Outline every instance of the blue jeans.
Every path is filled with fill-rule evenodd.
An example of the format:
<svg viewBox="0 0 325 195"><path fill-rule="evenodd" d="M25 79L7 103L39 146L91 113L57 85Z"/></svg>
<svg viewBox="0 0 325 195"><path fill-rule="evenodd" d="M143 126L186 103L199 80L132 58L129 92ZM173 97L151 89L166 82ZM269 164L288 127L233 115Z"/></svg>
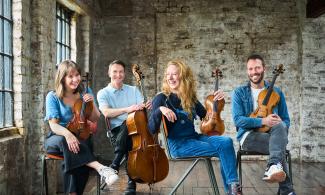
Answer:
<svg viewBox="0 0 325 195"><path fill-rule="evenodd" d="M279 182L280 194L287 194L293 191L293 187L291 179L289 175L288 166L285 157L286 148L288 141L288 129L283 122L279 124L272 127L267 133L259 132L254 131L250 132L244 141L242 148L247 151L253 151L269 154L269 158L268 165L273 164L280 162L282 163L284 170L287 176L284 182Z"/></svg>
<svg viewBox="0 0 325 195"><path fill-rule="evenodd" d="M220 160L220 167L221 173L226 191L227 191L228 187L227 183L228 184L234 182L238 182L238 177L236 169L236 158L232 140L230 137L222 136L214 136L198 135L190 138L176 139L168 139L170 150L172 157L178 157L201 156L209 156L218 157Z"/></svg>

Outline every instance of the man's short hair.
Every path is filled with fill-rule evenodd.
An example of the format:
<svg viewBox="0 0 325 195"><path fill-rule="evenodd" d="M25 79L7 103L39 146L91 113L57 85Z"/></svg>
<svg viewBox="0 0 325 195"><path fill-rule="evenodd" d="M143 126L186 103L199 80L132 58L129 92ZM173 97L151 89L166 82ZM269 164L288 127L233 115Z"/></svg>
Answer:
<svg viewBox="0 0 325 195"><path fill-rule="evenodd" d="M262 61L262 65L265 66L265 62L263 58L260 54L254 53L252 54L248 57L246 62L250 61L248 60L253 60L258 59Z"/></svg>
<svg viewBox="0 0 325 195"><path fill-rule="evenodd" d="M122 65L125 70L126 65L123 61L119 60L116 60L112 61L109 65L109 69L112 65L117 64Z"/></svg>

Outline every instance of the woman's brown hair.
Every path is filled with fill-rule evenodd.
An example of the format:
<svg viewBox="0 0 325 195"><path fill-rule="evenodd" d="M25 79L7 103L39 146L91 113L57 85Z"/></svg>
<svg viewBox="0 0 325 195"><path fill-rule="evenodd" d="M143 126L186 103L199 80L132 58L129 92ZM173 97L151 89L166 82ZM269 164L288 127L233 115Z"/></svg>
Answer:
<svg viewBox="0 0 325 195"><path fill-rule="evenodd" d="M55 91L56 95L60 98L63 98L65 91L66 90L65 87L64 79L67 74L72 70L77 70L80 75L81 75L81 70L75 62L71 60L64 60L58 65L58 69L56 73L55 80ZM83 91L83 87L81 83L80 83L77 88L75 92L75 93L79 92L80 93Z"/></svg>

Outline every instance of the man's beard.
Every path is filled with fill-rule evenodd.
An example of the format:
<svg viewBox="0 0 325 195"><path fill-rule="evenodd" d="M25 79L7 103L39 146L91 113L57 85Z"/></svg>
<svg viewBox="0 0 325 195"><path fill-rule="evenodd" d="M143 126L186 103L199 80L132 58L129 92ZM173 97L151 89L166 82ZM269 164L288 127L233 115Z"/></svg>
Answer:
<svg viewBox="0 0 325 195"><path fill-rule="evenodd" d="M255 74L252 76L257 75L261 76L260 77L257 81L253 81L249 75L249 80L253 83L257 85L258 84L260 84L264 77L264 72L260 73L262 74Z"/></svg>

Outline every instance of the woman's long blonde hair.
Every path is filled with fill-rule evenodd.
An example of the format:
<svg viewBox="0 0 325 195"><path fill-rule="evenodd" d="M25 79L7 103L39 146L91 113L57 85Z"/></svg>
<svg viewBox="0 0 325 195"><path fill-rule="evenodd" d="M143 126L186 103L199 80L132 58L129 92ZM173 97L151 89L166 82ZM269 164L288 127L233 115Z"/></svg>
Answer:
<svg viewBox="0 0 325 195"><path fill-rule="evenodd" d="M74 69L78 71L81 76L81 70L75 62L71 60L64 60L58 65L58 69L56 73L55 80L55 92L57 96L61 99L63 98L65 91L65 84L64 79L67 74L72 70ZM83 91L83 87L81 83L80 81L80 83L75 92L75 93L80 92L80 93Z"/></svg>
<svg viewBox="0 0 325 195"><path fill-rule="evenodd" d="M168 61L166 68L162 85L162 92L167 96L171 94L171 90L168 84L167 79L167 68L172 65L176 66L178 68L179 72L180 86L179 84L177 96L180 98L182 108L188 113L190 118L192 117L192 110L194 106L197 101L196 80L195 79L192 71L189 66L188 66L183 62L179 60Z"/></svg>

